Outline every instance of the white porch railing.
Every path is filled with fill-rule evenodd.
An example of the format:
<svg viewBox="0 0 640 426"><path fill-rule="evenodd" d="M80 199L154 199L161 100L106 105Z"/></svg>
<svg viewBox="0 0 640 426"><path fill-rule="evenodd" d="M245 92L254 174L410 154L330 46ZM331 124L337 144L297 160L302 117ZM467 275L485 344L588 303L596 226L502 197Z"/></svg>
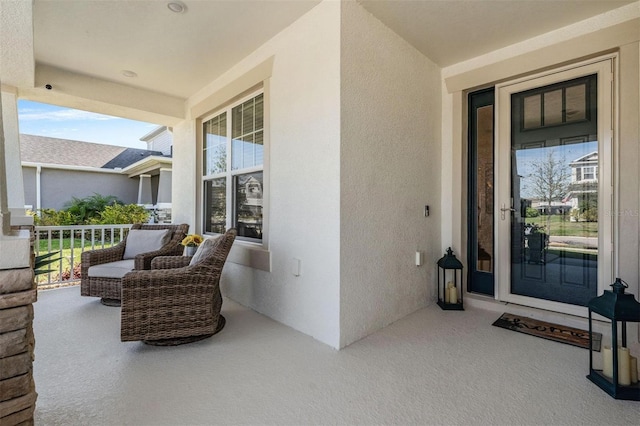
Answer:
<svg viewBox="0 0 640 426"><path fill-rule="evenodd" d="M115 225L81 225L63 226L35 226L35 242L34 247L37 256L53 252L60 252L60 260L41 268L52 270L49 272L35 276L39 287L73 284L80 279L80 273L81 253L87 250L109 247L118 243L125 237L126 233L132 226L131 224L119 224Z"/></svg>

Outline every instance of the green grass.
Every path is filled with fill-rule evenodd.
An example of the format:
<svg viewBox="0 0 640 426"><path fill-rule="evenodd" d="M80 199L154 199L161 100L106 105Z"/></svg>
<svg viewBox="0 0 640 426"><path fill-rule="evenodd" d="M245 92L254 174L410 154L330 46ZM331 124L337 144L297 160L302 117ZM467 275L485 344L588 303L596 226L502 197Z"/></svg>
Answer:
<svg viewBox="0 0 640 426"><path fill-rule="evenodd" d="M71 238L63 238L62 243L61 260L47 265L46 269L53 270L50 274L52 281L57 281L61 272L71 271L71 258L72 254L71 245ZM38 254L43 254L60 250L60 241L58 238L52 239L50 249L49 246L49 241L45 239L40 239L38 246ZM78 266L81 262L82 244L82 239L75 238L73 242L73 264ZM49 274L37 275L37 282L42 283L48 281ZM85 238L85 251L92 250L91 241ZM104 248L113 246L110 242L105 242ZM97 249L102 248L102 245L96 244L94 248Z"/></svg>
<svg viewBox="0 0 640 426"><path fill-rule="evenodd" d="M39 248L40 253L49 251L48 240L44 239L40 239L38 248ZM51 239L51 251L60 250L60 239ZM63 239L62 249L65 250L65 249L70 250L71 246L71 240L72 239L68 238ZM74 241L74 247L80 247L82 243L81 239L75 238Z"/></svg>
<svg viewBox="0 0 640 426"><path fill-rule="evenodd" d="M555 236L568 236L591 237L597 237L598 233L598 222L569 222L569 216L555 215L551 215L549 216L540 216L532 218L526 218L526 224L536 224L546 228L549 220L550 232L548 229L547 234Z"/></svg>

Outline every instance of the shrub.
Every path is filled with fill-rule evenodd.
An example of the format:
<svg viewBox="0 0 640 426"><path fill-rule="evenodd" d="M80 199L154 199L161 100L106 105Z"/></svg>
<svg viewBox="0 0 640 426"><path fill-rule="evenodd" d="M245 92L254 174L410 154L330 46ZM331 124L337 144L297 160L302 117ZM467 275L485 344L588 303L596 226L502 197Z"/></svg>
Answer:
<svg viewBox="0 0 640 426"><path fill-rule="evenodd" d="M101 213L105 210L106 207L111 206L117 203L122 204L122 202L118 200L118 198L112 195L105 196L95 193L93 195L81 199L74 197L65 206L65 211L69 212L75 219L75 224L85 224L90 223L95 218L99 218Z"/></svg>
<svg viewBox="0 0 640 426"><path fill-rule="evenodd" d="M39 209L40 216L33 214L34 220L34 224L37 226L60 226L73 225L77 224L74 216L69 212L64 210L58 211L51 209Z"/></svg>
<svg viewBox="0 0 640 426"><path fill-rule="evenodd" d="M123 205L121 204L115 204L104 208L97 218L93 218L90 222L92 224L119 224L146 223L149 219L149 212L144 207L134 204Z"/></svg>
<svg viewBox="0 0 640 426"><path fill-rule="evenodd" d="M536 209L531 207L527 207L525 213L527 218L538 217L539 215L539 211Z"/></svg>
<svg viewBox="0 0 640 426"><path fill-rule="evenodd" d="M579 203L578 210L579 214L579 218L587 222L598 222L598 200L596 196L591 195L586 197Z"/></svg>
<svg viewBox="0 0 640 426"><path fill-rule="evenodd" d="M150 214L144 207L133 204L123 204L117 201L117 197L111 196L106 197L96 194L93 196L80 199L74 197L68 208L58 211L51 209L40 209L38 215L31 211L27 212L34 217L34 224L37 226L63 226L92 224L90 225L144 223L148 222ZM68 231L65 231L67 237Z"/></svg>
<svg viewBox="0 0 640 426"><path fill-rule="evenodd" d="M584 219L588 222L597 222L598 220L598 214L597 207L590 207L584 211L583 214Z"/></svg>

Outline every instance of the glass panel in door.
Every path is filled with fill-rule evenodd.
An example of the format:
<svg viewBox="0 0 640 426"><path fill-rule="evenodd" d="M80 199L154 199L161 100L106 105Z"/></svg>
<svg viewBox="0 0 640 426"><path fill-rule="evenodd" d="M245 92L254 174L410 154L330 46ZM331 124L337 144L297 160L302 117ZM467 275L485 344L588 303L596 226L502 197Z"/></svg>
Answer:
<svg viewBox="0 0 640 426"><path fill-rule="evenodd" d="M511 94L511 206L503 206L502 215L510 214L511 219L511 290L512 294L583 306L597 294L598 268L598 177L597 80L595 75Z"/></svg>
<svg viewBox="0 0 640 426"><path fill-rule="evenodd" d="M494 256L494 88L469 94L469 195L468 199L469 211L468 220L469 228L468 263L470 270L468 276L469 281L468 286L468 291L494 296L494 269L495 265Z"/></svg>

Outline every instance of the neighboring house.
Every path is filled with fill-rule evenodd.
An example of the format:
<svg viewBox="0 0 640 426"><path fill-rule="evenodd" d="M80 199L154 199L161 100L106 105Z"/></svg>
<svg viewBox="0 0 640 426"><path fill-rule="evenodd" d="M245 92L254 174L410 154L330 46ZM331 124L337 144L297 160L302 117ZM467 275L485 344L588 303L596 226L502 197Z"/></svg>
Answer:
<svg viewBox="0 0 640 426"><path fill-rule="evenodd" d="M170 130L165 126L159 126L139 139L147 144L147 149L153 151L159 151L165 156L172 156L173 150L173 139Z"/></svg>
<svg viewBox="0 0 640 426"><path fill-rule="evenodd" d="M50 208L60 210L74 197L81 198L97 193L104 196L113 195L125 203L136 203L155 210L161 221L170 221L171 198L171 158L158 151L131 148L40 136L20 134L20 148L25 195L25 205L34 210Z"/></svg>
<svg viewBox="0 0 640 426"><path fill-rule="evenodd" d="M581 157L571 162L570 166L572 170L571 175L571 184L597 183L598 173L598 152L596 151Z"/></svg>
<svg viewBox="0 0 640 426"><path fill-rule="evenodd" d="M486 117L488 152L497 154L486 182L495 191L484 211L489 211L495 247L486 247L493 275L484 289L475 289L473 279L464 279L465 305L503 311L508 304L528 316L551 316L556 322L587 318L587 307L556 300L555 287L570 292L586 289L600 295L617 275L629 283L628 293L639 294L638 245L640 217L625 216L623 226L604 214L598 224L598 259L569 286L556 286L541 297L518 294L512 280L549 274L517 273L516 267L546 268L512 262L511 254L524 244L512 238L520 197L512 177L512 153L548 140L578 143L574 133L564 136L555 133L571 126L597 126L600 200L616 201L600 210L637 211L640 204L640 3L638 1L582 1L579 6L560 1L309 1L309 2L229 2L219 9L219 2L185 1L186 7L174 15L164 2L11 2L12 14L0 26L10 36L0 38L0 70L8 159L18 140L11 130L19 97L147 121L173 128L173 222L189 224L191 232L216 235L211 225L229 227L244 223L256 224L235 241L221 279L223 295L338 349L356 341L434 302L436 296L436 262L450 246L464 264L464 275L473 270L475 247L469 242L475 210L469 176L479 172L470 166L470 122L474 117ZM241 181L262 185L261 205L241 198ZM485 103L478 102L476 114L470 114L470 96L488 88L496 96ZM140 31L140 22L161 22L165 31ZM435 316L425 327L449 327L446 315ZM629 324L629 335L638 343L637 326ZM424 255L425 265L416 266L416 251ZM517 132L518 146L509 145Z"/></svg>
<svg viewBox="0 0 640 426"><path fill-rule="evenodd" d="M531 207L539 211L540 214L547 215L562 215L568 213L572 207L570 203L562 201L553 201L550 203L544 201L536 200L532 200Z"/></svg>
<svg viewBox="0 0 640 426"><path fill-rule="evenodd" d="M571 170L571 182L569 188L569 192L563 201L566 201L571 207L571 221L585 220L584 214L580 209L597 208L598 180L598 152L596 151L578 158L570 163Z"/></svg>
<svg viewBox="0 0 640 426"><path fill-rule="evenodd" d="M172 174L171 161L167 162L166 159L172 157L173 151L173 140L171 132L166 126L159 126L139 139L147 143L147 150L161 153L164 158L160 158L156 155L147 159L134 167L130 167L130 170L141 170L146 169L145 175L150 176L152 202L154 211L155 221L159 223L170 223L172 218L171 215L171 190ZM141 195L138 202L144 202L148 201L148 194L144 196ZM141 187L143 186L141 177Z"/></svg>

